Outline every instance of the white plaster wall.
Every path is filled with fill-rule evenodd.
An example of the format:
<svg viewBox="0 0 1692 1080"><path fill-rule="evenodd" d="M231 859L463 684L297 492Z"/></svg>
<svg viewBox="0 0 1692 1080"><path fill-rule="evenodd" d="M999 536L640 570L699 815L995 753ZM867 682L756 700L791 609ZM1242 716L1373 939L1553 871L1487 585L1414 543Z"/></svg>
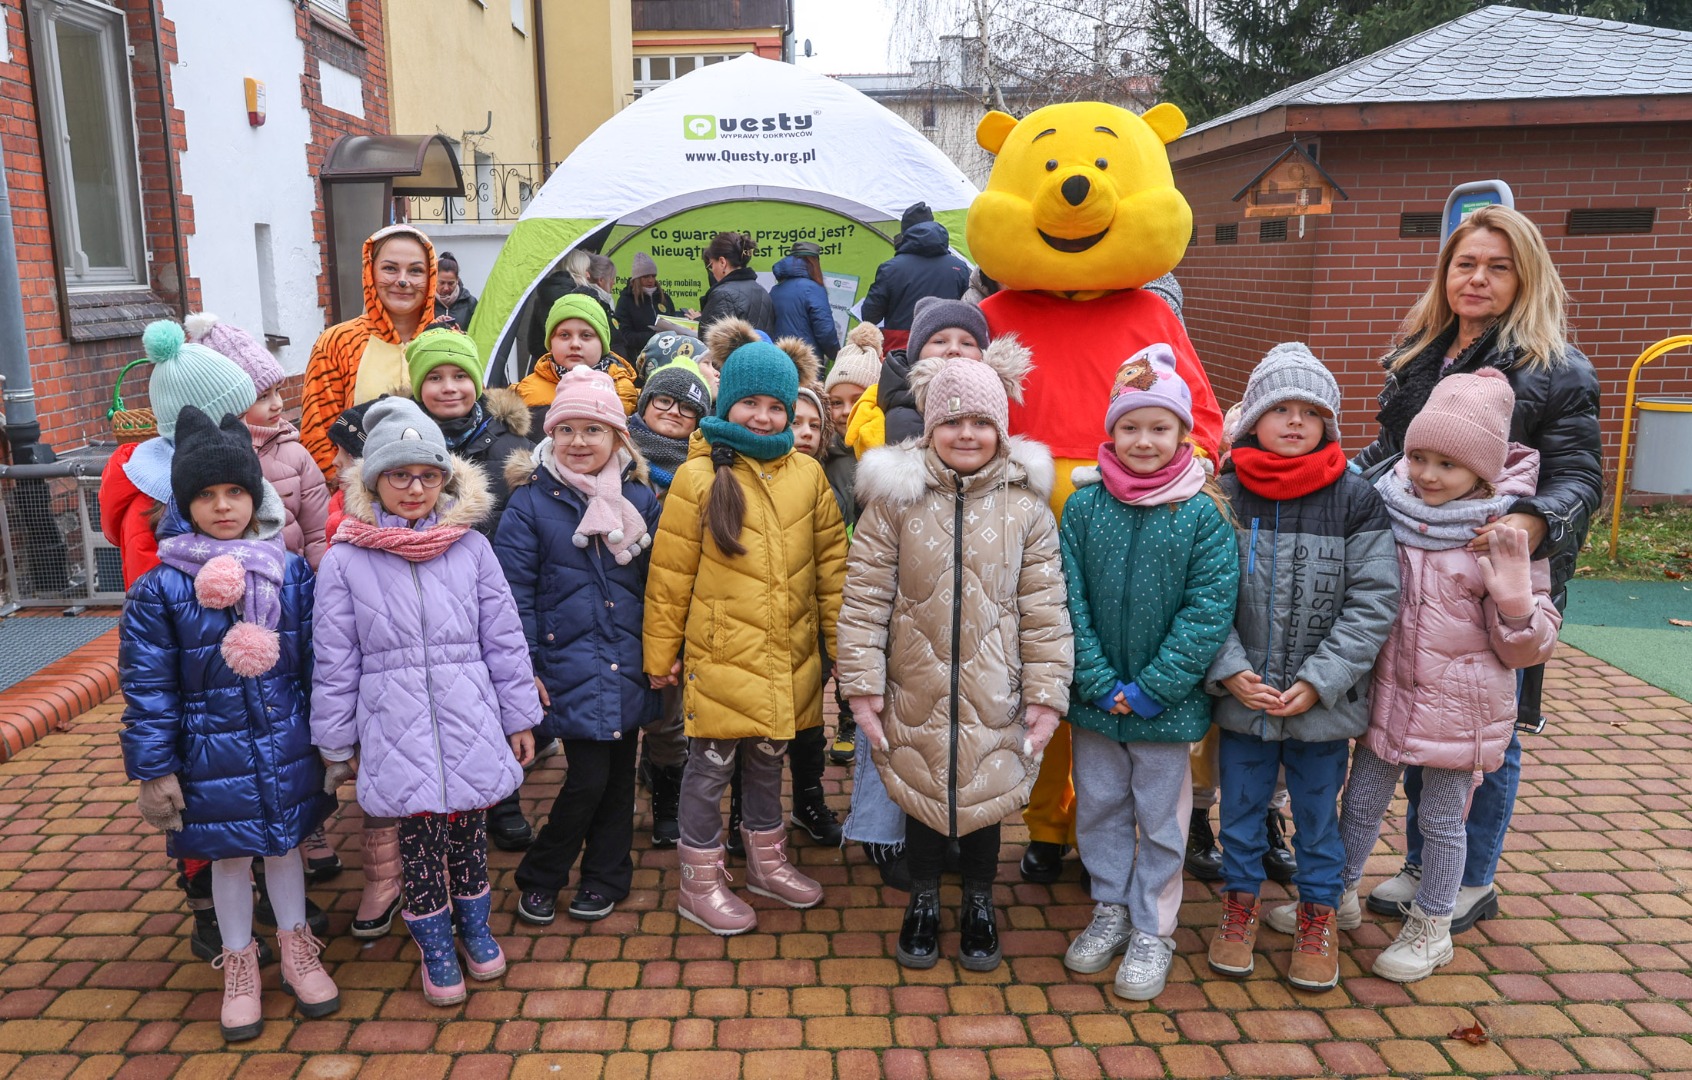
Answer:
<svg viewBox="0 0 1692 1080"><path fill-rule="evenodd" d="M302 372L326 316L317 299L321 254L311 228L317 188L305 162L310 120L300 97L305 48L296 35L294 5L286 0L241 0L239 17L232 17L231 0L164 0L165 15L175 23L179 58L171 73L175 105L185 113L187 148L181 158L182 188L193 200L195 231L188 241L189 270L201 283L204 309L262 339L265 331L255 224L270 225L275 324L271 329L291 339L289 345L273 351L287 372ZM266 83L268 121L260 128L249 127L242 80L250 76Z"/></svg>
<svg viewBox="0 0 1692 1080"><path fill-rule="evenodd" d="M486 225L471 223L431 223L424 221L415 223L426 232L437 251L451 251L459 263L461 282L479 297L483 294L488 277L506 240L514 227L513 223Z"/></svg>

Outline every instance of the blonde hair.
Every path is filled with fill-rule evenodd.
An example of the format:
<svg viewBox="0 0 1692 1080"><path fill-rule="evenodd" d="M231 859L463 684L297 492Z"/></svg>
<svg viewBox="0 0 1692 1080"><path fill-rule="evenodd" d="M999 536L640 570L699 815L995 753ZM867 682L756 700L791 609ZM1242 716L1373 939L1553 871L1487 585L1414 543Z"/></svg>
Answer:
<svg viewBox="0 0 1692 1080"><path fill-rule="evenodd" d="M591 284L591 273L592 257L591 253L580 247L571 251L564 259L562 267L565 271L577 285L586 285Z"/></svg>
<svg viewBox="0 0 1692 1080"><path fill-rule="evenodd" d="M1498 348L1519 350L1523 368L1550 367L1564 362L1567 348L1566 291L1538 227L1520 212L1501 205L1488 205L1476 211L1455 230L1442 248L1439 263L1430 285L1408 313L1401 327L1403 342L1388 356L1388 368L1397 372L1451 325L1455 318L1447 296L1446 281L1458 244L1482 228L1502 235L1510 248L1520 286L1510 307L1497 320Z"/></svg>

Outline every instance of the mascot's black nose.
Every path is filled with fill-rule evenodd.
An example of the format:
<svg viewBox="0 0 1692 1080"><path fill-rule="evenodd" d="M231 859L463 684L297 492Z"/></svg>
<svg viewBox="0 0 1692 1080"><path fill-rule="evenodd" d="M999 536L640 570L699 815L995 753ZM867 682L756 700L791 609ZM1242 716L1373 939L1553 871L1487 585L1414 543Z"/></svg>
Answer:
<svg viewBox="0 0 1692 1080"><path fill-rule="evenodd" d="M1061 184L1061 190L1067 202L1073 206L1079 206L1088 196L1090 189L1090 183L1084 176L1076 175L1068 178Z"/></svg>

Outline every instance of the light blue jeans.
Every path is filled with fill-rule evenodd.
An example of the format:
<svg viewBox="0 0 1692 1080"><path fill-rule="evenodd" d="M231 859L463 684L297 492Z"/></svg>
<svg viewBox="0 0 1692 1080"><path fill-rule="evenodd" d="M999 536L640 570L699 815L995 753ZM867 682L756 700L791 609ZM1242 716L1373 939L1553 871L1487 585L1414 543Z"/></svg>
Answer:
<svg viewBox="0 0 1692 1080"><path fill-rule="evenodd" d="M857 842L887 845L903 844L906 831L906 815L890 798L870 754L867 738L860 728L855 735L853 789L849 813L842 830L845 839Z"/></svg>

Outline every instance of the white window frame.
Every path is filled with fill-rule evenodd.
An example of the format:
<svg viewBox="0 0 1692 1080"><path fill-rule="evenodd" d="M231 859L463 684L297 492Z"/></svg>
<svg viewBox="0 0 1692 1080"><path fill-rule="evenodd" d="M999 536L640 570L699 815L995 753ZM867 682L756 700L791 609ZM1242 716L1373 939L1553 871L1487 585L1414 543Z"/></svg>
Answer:
<svg viewBox="0 0 1692 1080"><path fill-rule="evenodd" d="M343 22L350 22L349 0L309 0L313 5L325 11Z"/></svg>
<svg viewBox="0 0 1692 1080"><path fill-rule="evenodd" d="M695 63L693 70L697 70L709 63L721 63L744 54L715 52L711 53L659 53L634 55L633 60L637 69L633 85L635 96L638 98L665 85L676 78L674 74L674 62L680 58L692 59ZM671 63L671 77L664 79L654 79L650 77L651 69L650 62L654 59L668 59Z"/></svg>
<svg viewBox="0 0 1692 1080"><path fill-rule="evenodd" d="M53 189L52 209L55 228L55 251L68 290L81 291L145 288L148 284L147 254L142 229L140 166L125 13L94 0L32 0L27 9L35 58L38 117L43 129L42 152L44 166ZM108 133L119 194L118 207L125 261L122 267L89 268L83 251L62 91L56 24L66 22L98 35L108 66L106 85Z"/></svg>

